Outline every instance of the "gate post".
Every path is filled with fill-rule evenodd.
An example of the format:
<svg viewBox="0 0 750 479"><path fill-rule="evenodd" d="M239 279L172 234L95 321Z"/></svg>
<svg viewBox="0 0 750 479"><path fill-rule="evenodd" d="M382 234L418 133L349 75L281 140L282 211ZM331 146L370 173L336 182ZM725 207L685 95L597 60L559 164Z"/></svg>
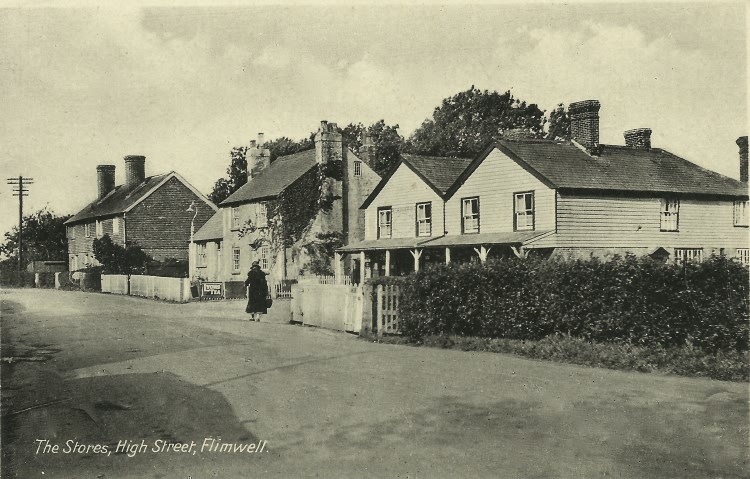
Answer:
<svg viewBox="0 0 750 479"><path fill-rule="evenodd" d="M384 332L383 309L383 285L380 283L377 287L377 335L382 337Z"/></svg>

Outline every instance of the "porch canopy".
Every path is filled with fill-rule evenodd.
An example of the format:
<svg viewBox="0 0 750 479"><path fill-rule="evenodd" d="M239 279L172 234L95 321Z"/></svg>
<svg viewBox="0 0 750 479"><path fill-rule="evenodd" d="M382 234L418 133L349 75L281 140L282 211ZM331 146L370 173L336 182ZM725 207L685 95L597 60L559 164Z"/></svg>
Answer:
<svg viewBox="0 0 750 479"><path fill-rule="evenodd" d="M419 271L420 263L424 250L428 250L428 255L435 259L434 252L438 249L445 249L445 263L451 263L451 248L459 249L459 253L473 250L482 262L486 261L492 247L501 245L510 247L514 254L520 257L525 257L524 245L554 233L553 231L518 231L520 232L489 233L454 235L447 235L434 238L421 238L417 237L403 238L391 238L372 240L365 240L336 249L336 264L338 265L342 254L359 253L359 258L363 267L368 260L367 253L384 254L384 272L386 276L390 275L391 265L391 252L408 250L412 257L415 271Z"/></svg>
<svg viewBox="0 0 750 479"><path fill-rule="evenodd" d="M521 247L535 240L553 233L553 231L517 231L512 232L484 233L442 236L430 241L425 242L421 246L427 248L445 248L445 257L446 263L450 263L450 252L451 248L463 248L472 247L479 257L482 262L486 261L490 251L493 246L505 245L510 247L515 255L523 258L525 254Z"/></svg>

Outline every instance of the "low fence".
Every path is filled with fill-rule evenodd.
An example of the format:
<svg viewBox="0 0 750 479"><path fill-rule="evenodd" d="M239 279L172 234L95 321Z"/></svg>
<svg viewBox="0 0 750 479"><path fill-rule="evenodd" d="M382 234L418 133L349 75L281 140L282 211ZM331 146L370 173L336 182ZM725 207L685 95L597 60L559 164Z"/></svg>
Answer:
<svg viewBox="0 0 750 479"><path fill-rule="evenodd" d="M189 301L191 296L190 289L190 282L188 278L159 277L155 276L135 275L128 277L124 275L102 275L101 279L102 287L102 292L117 294L127 294L135 296L181 302L185 302Z"/></svg>
<svg viewBox="0 0 750 479"><path fill-rule="evenodd" d="M346 331L359 333L362 328L363 306L363 287L349 285L297 283L292 286L292 298L291 302L292 320L307 325L342 331Z"/></svg>
<svg viewBox="0 0 750 479"><path fill-rule="evenodd" d="M130 294L128 275L102 275L101 280L101 287L103 293L119 294L126 295Z"/></svg>
<svg viewBox="0 0 750 479"><path fill-rule="evenodd" d="M340 284L334 276L301 275L303 276L287 278L270 282L270 288L274 298L283 299L288 299L292 298L292 285L297 284L338 285L336 284L353 286L353 284L350 276L342 276Z"/></svg>

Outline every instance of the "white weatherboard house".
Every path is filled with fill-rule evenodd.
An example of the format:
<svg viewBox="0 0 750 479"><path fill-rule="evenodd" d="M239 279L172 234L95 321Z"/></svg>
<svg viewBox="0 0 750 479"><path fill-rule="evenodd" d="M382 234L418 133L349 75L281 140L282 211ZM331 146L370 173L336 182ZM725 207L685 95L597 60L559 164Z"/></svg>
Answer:
<svg viewBox="0 0 750 479"><path fill-rule="evenodd" d="M572 141L520 138L497 141L475 160L415 157L405 156L397 168L385 177L362 206L365 211L365 240L340 248L339 254L352 254L365 264L366 275L395 275L415 270L429 262L480 261L512 255L525 257L531 254L578 257L623 255L629 253L679 261L700 260L712 254L724 254L750 264L747 168L747 137L740 137L740 181L709 171L664 150L651 147L649 128L625 131L626 146L599 144L599 102L591 100L570 104Z"/></svg>

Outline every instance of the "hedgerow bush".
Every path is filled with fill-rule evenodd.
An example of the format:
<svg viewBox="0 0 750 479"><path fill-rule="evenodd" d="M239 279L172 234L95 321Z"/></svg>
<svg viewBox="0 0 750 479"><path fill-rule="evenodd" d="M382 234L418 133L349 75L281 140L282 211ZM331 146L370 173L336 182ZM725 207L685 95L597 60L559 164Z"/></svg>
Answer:
<svg viewBox="0 0 750 479"><path fill-rule="evenodd" d="M597 342L617 342L639 345L682 346L689 344L706 351L748 351L748 269L734 260L714 256L703 262L684 265L662 264L647 257L626 256L604 261L594 258L583 260L543 259L505 259L484 264L442 265L431 267L409 276L403 284L400 307L401 331L414 340L430 335L539 340L551 335L562 335Z"/></svg>

